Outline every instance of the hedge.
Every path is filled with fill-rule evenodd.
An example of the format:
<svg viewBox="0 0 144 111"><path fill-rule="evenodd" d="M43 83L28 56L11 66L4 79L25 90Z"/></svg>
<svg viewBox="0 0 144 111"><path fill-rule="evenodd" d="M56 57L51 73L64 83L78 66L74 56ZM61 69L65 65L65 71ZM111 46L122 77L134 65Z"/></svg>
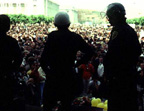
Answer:
<svg viewBox="0 0 144 111"><path fill-rule="evenodd" d="M22 14L8 14L8 15L10 18L12 24L21 23L30 23L31 24L44 22L44 23L48 24L54 20L54 17L49 17L42 15L30 15L30 16ZM141 18L127 19L127 23L132 24L140 25L144 25L144 17L139 17Z"/></svg>
<svg viewBox="0 0 144 111"><path fill-rule="evenodd" d="M31 16L20 14L9 14L8 17L9 15L12 24L21 23L31 23L31 24L44 22L45 23L47 24L53 21L54 17L49 17L42 15L29 15Z"/></svg>
<svg viewBox="0 0 144 111"><path fill-rule="evenodd" d="M144 25L144 17L140 17L140 18L129 19L126 21L130 24L143 25Z"/></svg>

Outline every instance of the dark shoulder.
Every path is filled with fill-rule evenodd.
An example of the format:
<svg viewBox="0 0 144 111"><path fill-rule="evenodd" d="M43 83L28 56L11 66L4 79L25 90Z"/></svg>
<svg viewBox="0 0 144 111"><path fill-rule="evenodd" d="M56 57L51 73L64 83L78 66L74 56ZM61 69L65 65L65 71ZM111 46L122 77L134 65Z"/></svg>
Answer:
<svg viewBox="0 0 144 111"><path fill-rule="evenodd" d="M74 32L68 31L70 30L65 31L61 31L55 30L57 31L52 31L52 32L48 34L48 38L50 38L56 36L62 36L60 35L68 36L73 38L80 39L82 37L80 35Z"/></svg>
<svg viewBox="0 0 144 111"><path fill-rule="evenodd" d="M137 38L137 35L135 31L132 27L127 24L123 25L121 25L114 27L112 33L116 33L120 36L121 40L123 38L124 39L128 39Z"/></svg>
<svg viewBox="0 0 144 111"><path fill-rule="evenodd" d="M13 37L7 35L6 38L6 40L12 43L18 43L18 42L15 38L11 38Z"/></svg>
<svg viewBox="0 0 144 111"><path fill-rule="evenodd" d="M115 31L119 33L123 32L125 29L125 27L121 25L118 25L113 27L113 31Z"/></svg>
<svg viewBox="0 0 144 111"><path fill-rule="evenodd" d="M57 30L53 31L50 33L49 34L49 35L53 34L62 33L66 33L64 34L68 33L71 34L78 35L80 34L76 34L76 33L69 30L64 31L60 31Z"/></svg>
<svg viewBox="0 0 144 111"><path fill-rule="evenodd" d="M129 25L127 24L123 24L125 25L118 25L114 27L113 26L113 30L118 32L121 33L130 33L128 32L133 33L135 32L133 28Z"/></svg>

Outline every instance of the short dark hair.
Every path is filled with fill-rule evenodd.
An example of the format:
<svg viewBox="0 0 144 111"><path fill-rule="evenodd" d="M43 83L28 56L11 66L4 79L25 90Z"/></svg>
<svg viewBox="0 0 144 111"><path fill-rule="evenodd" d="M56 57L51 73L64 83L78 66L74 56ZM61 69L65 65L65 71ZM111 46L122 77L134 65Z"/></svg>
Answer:
<svg viewBox="0 0 144 111"><path fill-rule="evenodd" d="M10 28L10 19L7 15L3 14L1 14L0 17L0 32L7 32Z"/></svg>

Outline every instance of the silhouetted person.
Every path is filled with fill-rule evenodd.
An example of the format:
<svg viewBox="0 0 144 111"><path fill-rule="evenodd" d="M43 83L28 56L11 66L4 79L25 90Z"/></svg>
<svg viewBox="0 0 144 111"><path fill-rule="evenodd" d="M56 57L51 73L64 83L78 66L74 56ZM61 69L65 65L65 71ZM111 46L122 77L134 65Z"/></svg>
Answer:
<svg viewBox="0 0 144 111"><path fill-rule="evenodd" d="M136 66L139 56L141 53L141 48L138 39L137 35L133 28L130 27L126 22L125 13L126 15L125 9L123 5L119 3L113 3L108 5L108 8L106 14L108 20L113 27L111 33L110 40L108 44L108 51L105 58L104 65L105 71L107 78L109 81L109 86L108 105L108 111L137 111L137 102L136 75Z"/></svg>
<svg viewBox="0 0 144 111"><path fill-rule="evenodd" d="M48 39L45 45L45 46L44 50L42 54L40 63L42 68L46 74L46 80L44 90L44 101L43 103L44 107L44 111L52 111L52 108L57 104L55 103L59 100L61 101L61 105L62 111L70 111L70 109L71 103L73 99L74 87L74 73L73 75L74 69L73 70L74 64L74 62L76 58L76 54L79 50L86 54L85 55L82 61L84 60L87 61L92 57L93 53L92 49L81 37L81 36L73 32L69 31L68 26L69 28L70 23L69 16L66 12L60 12L56 14L54 21L55 26L59 29L58 30L52 32L48 35Z"/></svg>
<svg viewBox="0 0 144 111"><path fill-rule="evenodd" d="M0 15L0 111L8 111L17 110L15 106L14 107L14 103L15 87L16 89L15 84L14 73L17 71L21 64L22 60L21 51L17 41L13 38L9 36L6 35L6 33L10 28L10 20L8 16L6 15Z"/></svg>

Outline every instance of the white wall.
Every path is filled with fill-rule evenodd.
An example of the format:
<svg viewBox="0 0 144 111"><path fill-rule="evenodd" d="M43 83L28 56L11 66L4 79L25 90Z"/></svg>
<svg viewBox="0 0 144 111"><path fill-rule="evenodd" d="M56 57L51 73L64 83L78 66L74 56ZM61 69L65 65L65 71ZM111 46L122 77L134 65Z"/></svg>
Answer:
<svg viewBox="0 0 144 111"><path fill-rule="evenodd" d="M52 6L49 5L51 4L48 4L48 1L50 0L0 0L0 4L2 4L2 6L0 8L0 14L18 14L33 15L46 15L46 16L48 15L49 7L51 7L50 12L51 10L52 12L53 13L49 13L53 16L52 14L58 12L59 6L57 5L52 4ZM25 7L21 7L21 3L24 3L25 5ZM15 7L13 7L13 3L16 3L17 6ZM9 7L8 7L3 4L7 4L8 2Z"/></svg>

